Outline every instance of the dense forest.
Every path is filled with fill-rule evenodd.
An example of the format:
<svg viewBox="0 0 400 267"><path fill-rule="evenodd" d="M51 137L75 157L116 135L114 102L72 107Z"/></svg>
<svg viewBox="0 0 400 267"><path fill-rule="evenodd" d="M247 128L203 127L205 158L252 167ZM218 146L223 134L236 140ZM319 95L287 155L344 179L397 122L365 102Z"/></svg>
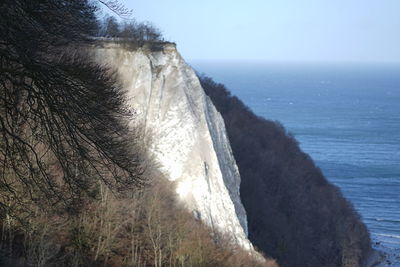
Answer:
<svg viewBox="0 0 400 267"><path fill-rule="evenodd" d="M115 1L55 0L6 0L0 2L0 141L0 266L9 266L275 266L274 261L261 262L235 245L227 238L213 231L196 219L177 202L173 185L157 171L144 146L138 130L129 126L132 116L130 109L125 106L125 98L113 73L93 62L82 47L86 47L93 42L104 24L97 19L96 14L100 4L104 4L116 12L125 12L124 8ZM147 24L136 28L131 25L132 34L139 33L135 40L153 41L161 37L154 35L155 30Z"/></svg>
<svg viewBox="0 0 400 267"><path fill-rule="evenodd" d="M234 155L241 175L241 199L248 215L249 240L262 251L275 258L281 266L358 266L371 249L369 233L350 203L343 197L339 189L328 182L310 157L302 151L293 136L285 130L281 124L257 116L236 97L231 95L224 85L216 83L210 78L204 76L200 78L205 92L209 96L224 119Z"/></svg>

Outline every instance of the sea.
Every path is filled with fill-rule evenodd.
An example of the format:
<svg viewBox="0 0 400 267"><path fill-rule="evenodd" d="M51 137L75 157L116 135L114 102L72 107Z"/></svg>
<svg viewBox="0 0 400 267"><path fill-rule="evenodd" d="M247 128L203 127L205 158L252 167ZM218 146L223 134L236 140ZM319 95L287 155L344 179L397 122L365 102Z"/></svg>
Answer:
<svg viewBox="0 0 400 267"><path fill-rule="evenodd" d="M387 257L380 266L400 266L400 64L302 63L277 63L254 61L193 61L189 64L199 73L213 78L217 82L225 84L232 94L237 96L259 116L282 123L298 140L303 151L309 154L321 169L328 180L340 188L345 197L351 201L370 231L373 242L373 247L385 253Z"/></svg>

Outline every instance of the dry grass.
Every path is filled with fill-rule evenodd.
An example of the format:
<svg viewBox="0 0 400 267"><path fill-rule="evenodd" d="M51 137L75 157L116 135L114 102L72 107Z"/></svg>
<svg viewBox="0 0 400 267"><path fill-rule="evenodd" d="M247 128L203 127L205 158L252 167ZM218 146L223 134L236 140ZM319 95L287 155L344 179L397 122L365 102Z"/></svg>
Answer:
<svg viewBox="0 0 400 267"><path fill-rule="evenodd" d="M1 221L2 228L1 237L1 255L0 263L5 265L10 258L12 265L20 264L38 266L277 266L273 260L259 261L224 237L214 233L202 223L194 219L192 215L177 202L173 190L173 185L160 177L144 189L133 193L123 195L110 192L108 188L102 184L98 184L96 199L92 200L88 199L78 213L63 213L59 214L51 209L35 206L30 206L33 211L26 220L16 220L9 216L5 216Z"/></svg>

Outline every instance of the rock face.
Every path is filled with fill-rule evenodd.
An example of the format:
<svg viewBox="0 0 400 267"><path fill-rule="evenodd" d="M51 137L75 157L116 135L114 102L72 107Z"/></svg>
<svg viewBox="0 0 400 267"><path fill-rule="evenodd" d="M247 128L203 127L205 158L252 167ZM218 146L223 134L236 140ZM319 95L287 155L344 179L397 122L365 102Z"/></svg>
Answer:
<svg viewBox="0 0 400 267"><path fill-rule="evenodd" d="M116 70L128 95L128 102L135 112L151 142L150 150L166 176L177 184L177 193L184 204L196 216L217 231L230 235L239 245L248 250L253 250L251 243L247 240L247 217L239 196L240 177L236 163L231 150L223 119L209 98L205 94L195 73L184 61L176 49L175 44L163 44L161 48L153 49L147 47L131 48L115 43L107 43L95 49L96 59L100 62Z"/></svg>

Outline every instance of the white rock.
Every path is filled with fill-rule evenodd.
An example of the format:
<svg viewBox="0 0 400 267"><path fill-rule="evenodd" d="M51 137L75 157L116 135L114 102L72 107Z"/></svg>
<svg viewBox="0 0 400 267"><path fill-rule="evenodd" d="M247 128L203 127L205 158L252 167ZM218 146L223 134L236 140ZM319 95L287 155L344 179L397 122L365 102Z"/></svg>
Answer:
<svg viewBox="0 0 400 267"><path fill-rule="evenodd" d="M209 98L205 94L195 73L184 61L173 44L166 45L162 51L151 52L148 48L131 49L123 48L121 45L110 43L96 50L96 60L116 70L128 94L128 101L145 127L145 131L152 134L150 149L165 175L177 184L177 192L184 205L203 221L216 230L232 237L239 245L252 252L253 248L247 237L247 217L239 196L240 176L230 146L223 119Z"/></svg>

